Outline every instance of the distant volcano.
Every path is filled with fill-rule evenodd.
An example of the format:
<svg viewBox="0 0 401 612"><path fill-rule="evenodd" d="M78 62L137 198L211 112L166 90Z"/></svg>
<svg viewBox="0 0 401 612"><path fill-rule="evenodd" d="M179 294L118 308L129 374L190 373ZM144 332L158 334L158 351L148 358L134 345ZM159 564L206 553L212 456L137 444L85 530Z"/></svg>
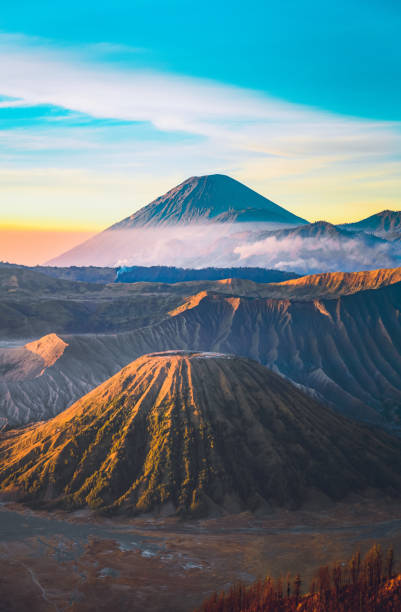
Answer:
<svg viewBox="0 0 401 612"><path fill-rule="evenodd" d="M216 353L174 352L145 355L135 361L52 420L2 434L0 441L0 488L36 505L49 506L57 505L72 509L86 506L135 513L148 512L204 516L222 512L261 511L278 506L297 508L306 501L337 500L354 493L373 488L392 494L401 488L401 442L350 421L319 404L282 378L252 360Z"/></svg>
<svg viewBox="0 0 401 612"><path fill-rule="evenodd" d="M191 177L130 216L83 243L50 261L50 265L64 266L77 265L93 265L114 266L123 264L140 265L168 265L189 266L226 265L217 258L234 246L237 239L231 239L232 234L240 231L250 232L256 227L278 229L308 223L300 218L239 182L227 176L217 174L198 177ZM236 259L231 256L225 259L230 266ZM214 227L205 228L205 224Z"/></svg>
<svg viewBox="0 0 401 612"><path fill-rule="evenodd" d="M338 271L348 272L398 266L401 262L401 239L397 230L397 213L374 220L373 227L390 228L386 231L353 231L353 226L335 226L324 221L310 223L286 210L230 177L217 174L190 178L130 216L76 247L50 261L51 266L77 266L92 265L114 267L147 266L165 266L187 268L261 267L305 274Z"/></svg>

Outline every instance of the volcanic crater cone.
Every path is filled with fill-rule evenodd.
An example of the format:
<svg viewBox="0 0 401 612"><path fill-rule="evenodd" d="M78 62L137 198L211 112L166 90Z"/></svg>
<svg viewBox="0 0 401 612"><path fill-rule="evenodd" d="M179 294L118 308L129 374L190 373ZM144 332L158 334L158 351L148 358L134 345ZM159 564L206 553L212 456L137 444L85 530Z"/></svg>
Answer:
<svg viewBox="0 0 401 612"><path fill-rule="evenodd" d="M50 507L55 505L71 509L85 506L136 513L151 512L167 514L206 515L222 511L263 510L278 506L296 508L309 499L341 499L350 493L374 488L394 495L400 487L401 450L398 440L350 421L314 401L287 381L251 360L216 353L166 352L142 356L50 421L1 434L0 443L0 488L31 504Z"/></svg>

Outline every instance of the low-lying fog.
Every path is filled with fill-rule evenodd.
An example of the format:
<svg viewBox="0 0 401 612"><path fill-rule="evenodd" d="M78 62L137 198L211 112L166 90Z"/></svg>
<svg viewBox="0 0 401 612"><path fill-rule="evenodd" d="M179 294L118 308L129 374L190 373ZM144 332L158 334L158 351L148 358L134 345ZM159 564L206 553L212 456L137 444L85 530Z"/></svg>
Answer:
<svg viewBox="0 0 401 612"><path fill-rule="evenodd" d="M389 242L361 233L347 236L343 232L329 231L313 237L305 237L296 232L279 232L289 226L275 224L249 223L212 223L199 225L153 227L118 230L106 230L58 259L56 265L146 266L161 265L198 268L210 266L222 267L243 266L254 266L308 273L340 270L353 271L401 265L401 244Z"/></svg>

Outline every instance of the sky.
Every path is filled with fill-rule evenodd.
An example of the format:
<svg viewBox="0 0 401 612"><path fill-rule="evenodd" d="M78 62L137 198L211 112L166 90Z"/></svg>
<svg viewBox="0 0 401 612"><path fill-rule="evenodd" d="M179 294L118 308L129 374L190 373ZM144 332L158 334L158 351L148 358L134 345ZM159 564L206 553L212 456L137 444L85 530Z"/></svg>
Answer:
<svg viewBox="0 0 401 612"><path fill-rule="evenodd" d="M125 217L191 175L226 173L300 216L312 221L324 219L335 223L359 219L384 209L401 210L401 6L399 0L339 0L331 3L314 0L286 0L280 3L269 0L189 2L185 0L75 1L21 0L1 6L0 28L0 260L39 264Z"/></svg>

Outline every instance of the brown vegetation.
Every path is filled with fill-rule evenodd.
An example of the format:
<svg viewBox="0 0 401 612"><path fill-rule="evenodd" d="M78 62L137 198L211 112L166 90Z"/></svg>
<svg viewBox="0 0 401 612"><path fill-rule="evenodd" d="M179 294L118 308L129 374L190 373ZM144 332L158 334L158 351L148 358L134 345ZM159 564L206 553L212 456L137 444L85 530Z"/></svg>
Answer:
<svg viewBox="0 0 401 612"><path fill-rule="evenodd" d="M308 593L302 595L302 579L299 574L294 577L281 578L275 581L268 577L264 580L259 580L248 586L238 584L232 587L228 593L214 593L196 612L373 612L395 612L401 609L401 575L394 576L394 554L391 547L384 556L378 546L374 546L363 559L357 552L347 564L343 563L320 567Z"/></svg>

